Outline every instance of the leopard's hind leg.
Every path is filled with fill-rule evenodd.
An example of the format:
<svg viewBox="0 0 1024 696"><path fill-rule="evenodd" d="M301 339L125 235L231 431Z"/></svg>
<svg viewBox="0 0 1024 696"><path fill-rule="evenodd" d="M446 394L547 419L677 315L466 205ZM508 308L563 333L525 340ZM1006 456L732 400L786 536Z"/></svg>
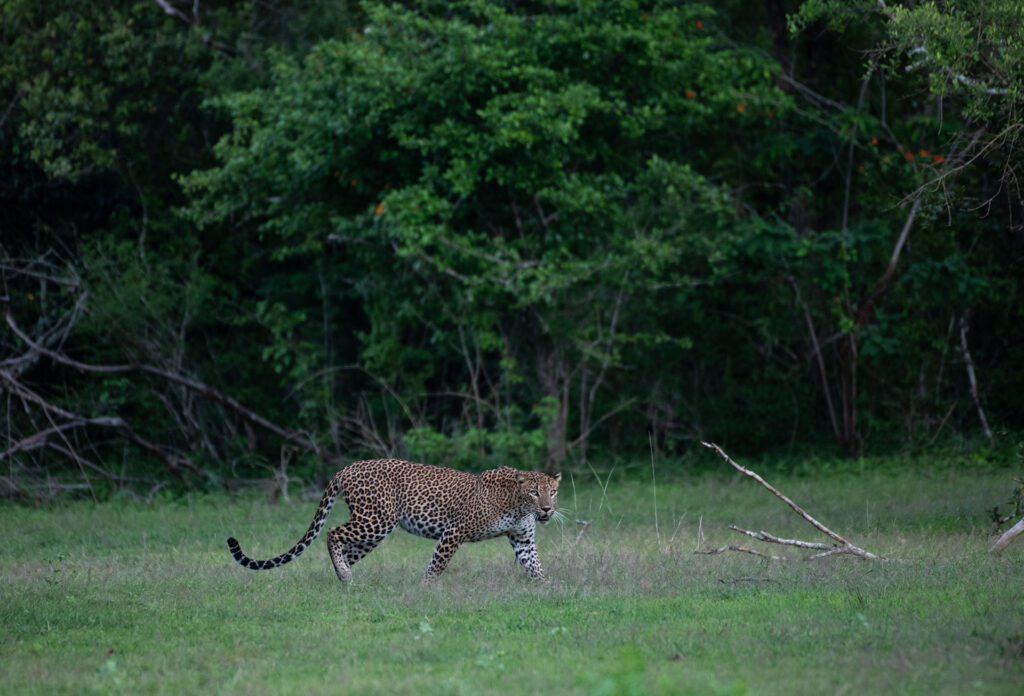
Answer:
<svg viewBox="0 0 1024 696"><path fill-rule="evenodd" d="M329 554L339 580L346 583L352 581L351 566L372 551L396 526L398 520L385 520L354 517L352 520L329 530L327 539Z"/></svg>

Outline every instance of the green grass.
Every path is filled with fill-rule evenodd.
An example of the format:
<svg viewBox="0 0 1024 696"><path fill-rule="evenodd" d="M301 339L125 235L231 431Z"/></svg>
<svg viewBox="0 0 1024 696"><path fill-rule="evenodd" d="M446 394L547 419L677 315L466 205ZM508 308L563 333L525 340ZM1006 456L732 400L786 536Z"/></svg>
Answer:
<svg viewBox="0 0 1024 696"><path fill-rule="evenodd" d="M1024 544L1015 544L1000 558L989 558L985 508L1002 501L1012 484L1010 472L901 472L768 477L815 516L866 549L901 560L877 564L841 557L812 562L770 563L745 554L693 555L702 528L705 548L742 541L725 527L731 524L814 540L821 538L767 491L740 476L702 474L657 484L658 531L655 527L650 482L612 480L605 498L592 475L563 480L561 505L568 515L594 521L577 546L575 524L539 529L540 552L551 582L532 584L514 564L508 544L499 540L464 546L435 587L419 587L433 543L397 532L354 569L355 583L344 587L335 578L322 540L287 568L255 573L232 563L223 540L232 533L256 557L278 554L297 540L311 519L315 501L267 506L257 499L201 496L149 506L126 502L78 503L42 510L0 506L4 551L0 560L0 663L4 693L25 694L290 694L512 694L554 691L561 694L966 694L1020 694L1024 688ZM720 582L740 577L769 578L772 582ZM330 522L346 519L340 506Z"/></svg>

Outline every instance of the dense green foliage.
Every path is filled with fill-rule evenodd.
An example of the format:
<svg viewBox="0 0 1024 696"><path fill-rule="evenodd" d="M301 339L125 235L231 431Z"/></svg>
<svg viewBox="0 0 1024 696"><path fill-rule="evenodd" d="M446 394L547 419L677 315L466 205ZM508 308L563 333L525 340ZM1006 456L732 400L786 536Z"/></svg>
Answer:
<svg viewBox="0 0 1024 696"><path fill-rule="evenodd" d="M297 539L316 507L312 501L268 507L262 500L193 494L148 506L123 500L95 505L90 500L43 510L0 505L0 527L6 542L0 565L0 662L7 694L333 694L343 689L364 694L699 694L889 693L910 694L1018 694L1024 684L1024 606L1019 588L1024 547L1013 546L1000 558L986 557L987 529L978 509L1004 485L1009 472L923 466L878 473L769 478L819 518L867 549L902 559L888 563L829 557L815 562L767 563L748 554L693 555L704 536L702 549L739 541L726 524L759 525L784 536L819 538L783 504L751 481L739 485L721 473L659 483L660 540L654 529L651 483L630 483L620 474L611 475L606 497L590 475L565 481L562 504L593 523L577 544L575 526L548 525L538 531L539 549L551 580L540 585L526 580L503 540L465 545L437 584L424 589L417 583L432 550L432 543L398 531L355 567L352 585L339 585L321 541L284 569L253 573L232 562L222 540L237 531L257 553L277 553Z"/></svg>
<svg viewBox="0 0 1024 696"><path fill-rule="evenodd" d="M303 465L323 471L332 458L393 454L475 468L497 464L584 468L590 458L685 452L697 438L715 439L741 452L807 445L855 453L1024 428L1021 193L1018 184L1023 25L1012 0L881 7L868 2L736 3L600 0L513 3L490 0L393 3L77 3L8 1L0 10L0 293L12 320L0 334L0 382L9 490L32 498L49 476L78 475L94 495L137 479L157 483L169 469L188 481L261 478L271 468L285 481L292 448L314 454Z"/></svg>

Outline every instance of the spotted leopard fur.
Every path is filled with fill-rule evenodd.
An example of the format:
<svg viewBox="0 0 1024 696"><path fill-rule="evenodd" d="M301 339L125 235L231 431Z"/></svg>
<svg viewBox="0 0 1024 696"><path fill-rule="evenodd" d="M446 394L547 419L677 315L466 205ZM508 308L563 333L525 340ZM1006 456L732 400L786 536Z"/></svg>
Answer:
<svg viewBox="0 0 1024 696"><path fill-rule="evenodd" d="M504 536L509 539L517 560L530 577L541 579L544 575L535 544L535 523L547 523L555 512L560 473L553 476L503 467L475 474L448 468L392 459L378 459L354 463L340 470L326 488L310 527L299 541L285 553L268 560L255 560L245 555L236 539L230 537L227 542L232 556L241 566L254 570L275 568L290 562L308 548L320 533L339 495L343 497L350 511L350 521L327 531L328 551L338 577L343 583L351 581L351 566L369 553L397 526L415 535L439 541L423 576L423 582L429 582L441 574L461 544Z"/></svg>

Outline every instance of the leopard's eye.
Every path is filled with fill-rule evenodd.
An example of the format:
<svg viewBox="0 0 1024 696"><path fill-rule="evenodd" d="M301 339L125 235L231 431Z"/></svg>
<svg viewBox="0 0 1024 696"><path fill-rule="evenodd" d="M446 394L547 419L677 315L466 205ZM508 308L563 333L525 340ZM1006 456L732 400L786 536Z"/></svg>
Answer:
<svg viewBox="0 0 1024 696"><path fill-rule="evenodd" d="M557 494L557 489L553 489L550 491L550 495L552 496L556 496Z"/></svg>
<svg viewBox="0 0 1024 696"><path fill-rule="evenodd" d="M535 497L539 497L539 490L535 489L531 491L530 494Z"/></svg>

